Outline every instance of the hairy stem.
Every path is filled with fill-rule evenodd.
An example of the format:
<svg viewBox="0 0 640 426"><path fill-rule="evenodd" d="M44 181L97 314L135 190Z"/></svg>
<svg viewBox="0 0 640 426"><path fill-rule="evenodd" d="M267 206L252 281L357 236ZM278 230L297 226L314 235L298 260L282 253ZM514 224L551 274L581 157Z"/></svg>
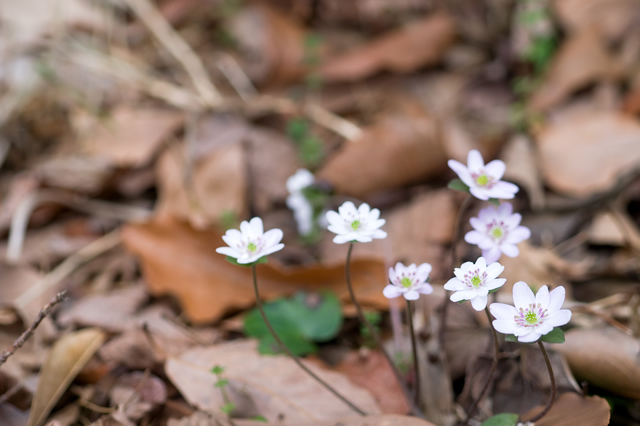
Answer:
<svg viewBox="0 0 640 426"><path fill-rule="evenodd" d="M527 421L533 423L539 420L547 414L550 410L555 400L556 396L556 386L555 379L553 371L548 354L542 342L538 339L538 346L539 346L545 361L549 374L551 385L551 393L550 398L545 408L538 415Z"/></svg>
<svg viewBox="0 0 640 426"><path fill-rule="evenodd" d="M385 350L379 335L374 328L366 318L360 305L357 300L352 286L351 279L350 262L351 264L351 255L354 244L355 243L351 242L348 250L346 262L345 273L346 280L352 303L353 303L356 308L357 314L361 323L365 325L376 344L376 345L385 358L392 369L398 383L413 414L419 417L424 417L423 415L414 402L408 389L399 371L389 355Z"/></svg>
<svg viewBox="0 0 640 426"><path fill-rule="evenodd" d="M488 375L487 380L479 396L473 403L467 413L467 418L464 425L467 425L470 420L475 413L477 407L480 402L484 397L488 390L494 374L496 370L498 361L499 349L499 342L497 333L492 323L492 319L488 307L485 307L485 312L489 321L490 326L492 331L495 351L494 358Z"/></svg>
<svg viewBox="0 0 640 426"><path fill-rule="evenodd" d="M265 313L260 297L257 282L256 264L252 265L253 284L256 302L259 311L266 326L274 339L278 344L282 351L286 353L298 366L334 395L359 414L364 416L366 413L335 390L334 388L319 377L304 365L299 358L290 351L276 333L269 321Z"/></svg>
<svg viewBox="0 0 640 426"><path fill-rule="evenodd" d="M415 400L416 404L419 404L421 396L420 381L420 376L416 341L415 332L413 323L412 312L412 307L411 302L407 299L407 306L408 322L410 330L412 347L413 357L413 361L415 381Z"/></svg>

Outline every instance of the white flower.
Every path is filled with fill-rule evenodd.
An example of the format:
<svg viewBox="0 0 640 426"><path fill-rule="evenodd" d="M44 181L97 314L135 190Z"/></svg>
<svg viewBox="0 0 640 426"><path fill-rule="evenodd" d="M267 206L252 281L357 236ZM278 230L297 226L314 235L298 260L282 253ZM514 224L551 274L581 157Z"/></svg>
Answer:
<svg viewBox="0 0 640 426"><path fill-rule="evenodd" d="M518 337L519 342L536 342L541 336L550 333L553 328L567 324L571 317L571 310L561 309L565 296L565 289L561 285L549 293L547 286L542 286L534 297L533 292L525 282L520 281L513 286L513 298L515 306L499 303L492 303L489 308L492 315L496 318L493 322L494 328L502 334L512 334Z"/></svg>
<svg viewBox="0 0 640 426"><path fill-rule="evenodd" d="M481 200L487 200L491 198L502 199L512 199L519 190L517 185L499 180L503 177L506 167L504 162L500 160L494 160L485 165L481 153L475 149L469 152L467 160L467 167L455 160L449 160L448 165L469 188L472 195Z"/></svg>
<svg viewBox="0 0 640 426"><path fill-rule="evenodd" d="M447 290L456 292L450 296L450 301L457 302L464 300L470 300L473 307L476 311L480 311L486 308L488 292L503 286L507 279L502 278L496 278L504 271L504 266L497 262L492 263L487 266L485 258L479 257L475 264L472 262L466 262L454 270L455 278L450 279L443 287Z"/></svg>
<svg viewBox="0 0 640 426"><path fill-rule="evenodd" d="M504 254L509 257L517 257L519 254L519 248L515 245L531 237L531 232L527 227L519 226L522 217L519 213L512 214L512 205L507 202L503 202L498 209L493 206L489 206L479 211L478 217L471 218L470 222L474 230L467 233L464 238L466 242L477 245L482 251L482 255L488 262L492 262L496 261Z"/></svg>
<svg viewBox="0 0 640 426"><path fill-rule="evenodd" d="M432 269L431 264L424 263L419 266L412 264L406 267L399 261L394 268L389 268L389 279L391 283L384 288L383 292L384 296L390 299L402 295L408 300L417 300L421 294L429 294L433 292L432 286L426 282Z"/></svg>
<svg viewBox="0 0 640 426"><path fill-rule="evenodd" d="M263 221L258 217L254 217L250 222L244 221L240 224L240 231L233 229L228 230L222 238L229 246L217 248L216 252L235 258L239 264L249 264L258 260L262 257L280 250L285 246L280 242L283 237L283 232L279 229L272 229L263 233Z"/></svg>
<svg viewBox="0 0 640 426"><path fill-rule="evenodd" d="M339 214L334 211L328 211L325 216L329 223L328 230L337 234L333 240L334 243L341 244L352 241L365 242L370 242L374 239L381 239L386 238L387 233L379 229L386 221L383 219L379 219L380 213L379 209L370 209L369 205L365 203L361 204L357 210L351 201L347 201L343 205L339 207Z"/></svg>
<svg viewBox="0 0 640 426"><path fill-rule="evenodd" d="M302 192L303 189L313 184L315 179L312 173L305 169L299 169L295 174L289 177L286 183L286 187L290 194L286 201L287 206L292 210L297 224L299 235L307 235L313 231L313 207Z"/></svg>

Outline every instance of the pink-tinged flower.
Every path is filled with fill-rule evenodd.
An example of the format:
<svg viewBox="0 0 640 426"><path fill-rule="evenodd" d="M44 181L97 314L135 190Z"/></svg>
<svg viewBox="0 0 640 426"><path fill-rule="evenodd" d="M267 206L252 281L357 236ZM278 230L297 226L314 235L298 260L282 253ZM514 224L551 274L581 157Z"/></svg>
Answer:
<svg viewBox="0 0 640 426"><path fill-rule="evenodd" d="M519 248L515 245L531 237L531 232L527 227L519 226L522 217L519 213L512 214L513 207L510 203L504 202L499 207L489 206L479 211L478 217L471 218L470 222L474 230L467 233L464 238L466 242L476 245L482 250L482 255L489 263L497 261L504 254L509 257L517 257L519 254Z"/></svg>
<svg viewBox="0 0 640 426"><path fill-rule="evenodd" d="M554 327L562 326L568 323L571 317L571 310L561 309L565 296L565 288L560 286L549 292L547 286L541 287L535 295L525 282L520 281L513 286L513 299L515 306L499 303L492 303L489 308L492 315L496 318L493 322L493 326L499 333L517 335L518 341L528 343L537 341L542 336L552 331Z"/></svg>
<svg viewBox="0 0 640 426"><path fill-rule="evenodd" d="M496 262L487 265L486 261L483 257L479 257L475 264L472 262L466 262L454 270L455 278L450 279L443 287L447 290L456 292L451 295L450 300L454 302L459 302L465 300L470 300L473 307L477 312L485 309L489 292L503 286L507 279L502 278L496 278L504 271L504 266Z"/></svg>
<svg viewBox="0 0 640 426"><path fill-rule="evenodd" d="M370 209L369 205L365 203L361 204L357 210L355 206L351 201L348 201L338 208L339 213L332 211L326 212L326 218L329 223L328 230L337 234L332 241L337 244L341 244L352 241L365 242L370 242L374 239L381 239L386 238L387 233L379 229L387 221L379 218L381 212L377 209Z"/></svg>
<svg viewBox="0 0 640 426"><path fill-rule="evenodd" d="M398 262L395 267L389 269L389 279L391 283L384 288L383 292L384 296L390 299L402 295L408 300L417 300L421 294L429 294L433 292L432 286L426 282L432 269L431 264L424 263L419 266L412 264L406 268L402 263Z"/></svg>
<svg viewBox="0 0 640 426"><path fill-rule="evenodd" d="M259 217L255 217L248 222L244 220L240 225L240 230L232 229L228 230L222 238L229 246L217 248L216 252L235 258L238 264L249 264L257 261L262 257L280 250L285 246L280 242L284 236L282 230L276 228L270 230L265 233L263 230L263 222Z"/></svg>
<svg viewBox="0 0 640 426"><path fill-rule="evenodd" d="M469 188L472 195L481 200L489 200L490 198L501 199L512 199L519 190L517 185L507 182L501 181L505 171L506 167L504 162L500 160L494 160L485 165L481 153L475 149L469 152L467 160L467 166L455 160L449 160L448 165Z"/></svg>

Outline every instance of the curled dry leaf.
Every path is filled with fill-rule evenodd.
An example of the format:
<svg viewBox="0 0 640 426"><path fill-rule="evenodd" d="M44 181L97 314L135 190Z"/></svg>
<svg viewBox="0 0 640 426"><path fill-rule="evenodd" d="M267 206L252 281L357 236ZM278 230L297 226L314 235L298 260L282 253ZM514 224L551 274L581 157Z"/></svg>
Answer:
<svg viewBox="0 0 640 426"><path fill-rule="evenodd" d="M255 302L250 268L241 267L227 262L223 256L215 252L216 248L224 245L220 233L213 231L197 231L173 218L166 217L146 224L126 225L122 235L125 246L140 258L147 285L153 294L171 294L177 297L189 319L198 323L219 320L225 313L250 307ZM339 264L284 268L271 259L267 264L258 265L258 275L261 294L266 299L289 294L301 289L313 290L328 289L334 292L344 301L349 299L344 278L344 260ZM352 262L352 273L353 285L362 304L383 309L388 308L388 300L382 295L381 286L387 280L384 264L377 260L360 259Z"/></svg>
<svg viewBox="0 0 640 426"><path fill-rule="evenodd" d="M585 30L593 31L594 29L602 33L611 41L618 38L622 35L634 25L640 17L640 4L633 0L553 0L551 4L561 23L565 28L573 32L579 32Z"/></svg>
<svg viewBox="0 0 640 426"><path fill-rule="evenodd" d="M597 81L614 79L618 77L620 73L614 59L606 49L603 41L596 31L590 30L584 30L577 34L570 36L562 45L554 57L541 85L535 92L530 100L529 105L534 110L546 110L558 104L575 91Z"/></svg>
<svg viewBox="0 0 640 426"><path fill-rule="evenodd" d="M572 370L576 376L616 394L635 399L640 399L640 365L637 360L640 347L637 340L613 328L594 328L592 329L575 329L568 331L565 335L566 340L564 344L553 345L553 349L564 354Z"/></svg>
<svg viewBox="0 0 640 426"><path fill-rule="evenodd" d="M319 73L323 80L330 82L347 81L357 81L382 71L387 70L400 73L408 73L427 65L431 65L439 62L444 54L454 41L456 32L453 20L447 14L439 13L418 20L388 34L383 35L363 46L329 60L320 68Z"/></svg>
<svg viewBox="0 0 640 426"><path fill-rule="evenodd" d="M586 197L612 189L623 175L630 173L640 167L640 150L637 143L640 138L640 124L632 118L616 113L599 113L577 117L546 128L537 138L541 170L547 184L555 190L577 197Z"/></svg>
<svg viewBox="0 0 640 426"><path fill-rule="evenodd" d="M393 102L394 108L363 131L362 135L358 140L346 143L318 172L317 176L332 183L338 192L362 198L375 192L398 187L434 176L445 170L447 158L439 138L437 121L416 101L410 98L402 98Z"/></svg>
<svg viewBox="0 0 640 426"><path fill-rule="evenodd" d="M98 329L89 328L70 333L58 339L52 348L41 370L37 389L33 401L29 418L28 426L38 426L42 425L62 394L80 371L106 339L105 333Z"/></svg>
<svg viewBox="0 0 640 426"><path fill-rule="evenodd" d="M591 396L585 397L573 392L567 392L560 395L548 413L541 419L534 424L537 426L604 426L609 425L610 415L611 409L606 399L596 396ZM539 406L522 416L523 420L531 418L543 410L544 406Z"/></svg>
<svg viewBox="0 0 640 426"><path fill-rule="evenodd" d="M209 371L214 365L225 367L224 378L230 382L227 387L230 399L236 404L239 416L246 417L262 415L270 422L284 422L284 424L301 424L335 420L352 414L351 409L313 379L289 358L281 355L265 356L258 354L256 341L236 341L213 346L190 350L178 358L169 358L165 365L165 373L187 401L201 410L217 413L224 402L220 389L213 386L218 379ZM319 368L312 364L306 364L312 371L331 384L339 392L346 396L367 413L377 414L379 410L372 396L366 391L353 385L341 374Z"/></svg>

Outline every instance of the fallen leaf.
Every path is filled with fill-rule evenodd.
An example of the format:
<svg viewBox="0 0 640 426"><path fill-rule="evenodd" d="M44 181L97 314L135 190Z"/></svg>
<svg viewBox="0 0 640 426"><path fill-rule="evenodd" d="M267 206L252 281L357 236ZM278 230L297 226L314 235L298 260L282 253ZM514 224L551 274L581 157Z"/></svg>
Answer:
<svg viewBox="0 0 640 426"><path fill-rule="evenodd" d="M349 417L340 419L336 421L314 423L305 425L306 426L378 426L436 426L432 423L415 417L404 416L395 414L379 414L381 415L369 416Z"/></svg>
<svg viewBox="0 0 640 426"><path fill-rule="evenodd" d="M453 20L447 14L437 13L415 21L399 29L379 37L361 47L356 48L349 52L327 60L320 68L319 73L323 80L328 82L349 81L358 81L377 73L386 70L399 73L408 73L428 65L433 65L440 61L447 50L454 42L456 30Z"/></svg>
<svg viewBox="0 0 640 426"><path fill-rule="evenodd" d="M108 118L77 130L82 138L81 145L86 154L106 160L118 167L140 167L149 163L160 148L162 143L183 124L184 117L182 113L170 110L135 107L124 105L116 108Z"/></svg>
<svg viewBox="0 0 640 426"><path fill-rule="evenodd" d="M16 408L9 404L0 404L0 417L3 422L3 426L21 426L25 425L28 419L29 414Z"/></svg>
<svg viewBox="0 0 640 426"><path fill-rule="evenodd" d="M616 394L635 399L640 399L640 367L637 356L640 350L639 341L613 328L594 328L592 329L572 329L565 333L566 343L552 346L554 350L564 354L572 370L576 376Z"/></svg>
<svg viewBox="0 0 640 426"><path fill-rule="evenodd" d="M105 340L106 336L100 329L90 328L69 333L58 339L52 348L40 372L40 378L31 409L28 426L40 426L46 421L47 417L63 393L78 373Z"/></svg>
<svg viewBox="0 0 640 426"><path fill-rule="evenodd" d="M229 381L227 388L230 398L243 413L244 417L262 415L270 422L282 421L286 424L302 424L306 422L329 421L352 414L352 410L303 371L288 357L279 355L273 356L258 355L255 341L235 341L214 346L190 350L178 358L169 358L165 365L165 373L188 402L203 411L220 412L220 408L224 403L220 390L214 386L218 378L209 371L215 364L225 368L224 378ZM339 392L346 396L367 413L377 414L379 411L372 396L366 391L353 385L341 374L319 368L312 364L306 364L313 372L331 384Z"/></svg>
<svg viewBox="0 0 640 426"><path fill-rule="evenodd" d="M345 143L342 148L327 161L317 174L317 178L326 180L332 184L337 192L362 198L375 192L398 187L423 180L437 175L446 169L447 158L440 141L437 121L418 102L410 98L403 98L388 102L395 107L364 130L362 136L357 140Z"/></svg>
<svg viewBox="0 0 640 426"><path fill-rule="evenodd" d="M609 41L614 41L627 32L640 17L640 4L634 0L553 0L551 4L561 23L566 29L572 32L579 32L585 30L598 31L605 35Z"/></svg>
<svg viewBox="0 0 640 426"><path fill-rule="evenodd" d="M58 188L89 195L96 195L104 191L108 184L114 173L114 167L105 159L97 157L89 157L77 155L62 155L60 156L48 157L41 163L35 167L35 174L42 184L49 187Z"/></svg>
<svg viewBox="0 0 640 426"><path fill-rule="evenodd" d="M374 397L378 406L383 413L405 414L409 412L409 408L392 370L383 355L377 351L369 351L365 353L358 351L351 351L332 369L343 374L354 384L368 390Z"/></svg>
<svg viewBox="0 0 640 426"><path fill-rule="evenodd" d="M560 395L548 413L541 419L535 422L535 426L605 426L609 424L611 408L606 399L596 396L582 396L576 393L571 392L567 392ZM525 420L531 418L543 410L545 406L538 406L521 417Z"/></svg>
<svg viewBox="0 0 640 426"><path fill-rule="evenodd" d="M593 244L620 246L624 246L626 239L612 212L603 212L594 217L593 221L587 230L587 234L590 242Z"/></svg>
<svg viewBox="0 0 640 426"><path fill-rule="evenodd" d="M193 322L200 323L219 320L224 314L235 310L248 308L255 303L251 274L251 269L234 265L226 261L225 257L215 252L216 248L224 245L220 233L213 231L197 231L173 218L162 218L146 224L126 225L122 235L125 246L140 258L147 285L154 295L171 294L177 297L187 316ZM349 300L344 275L344 263L284 268L271 259L267 264L258 265L258 279L261 296L267 299L290 294L301 289L312 291L328 289L336 293L342 301ZM388 308L388 300L383 296L381 291L387 278L384 264L377 260L358 259L352 262L352 282L360 302L365 305L383 309Z"/></svg>
<svg viewBox="0 0 640 426"><path fill-rule="evenodd" d="M594 194L605 192L615 185L620 177L637 169L640 165L640 151L637 147L637 142L640 138L640 126L635 119L616 113L605 113L601 112L556 124L545 129L537 138L541 170L547 184L555 190L576 197L587 197Z"/></svg>
<svg viewBox="0 0 640 426"><path fill-rule="evenodd" d="M545 74L541 85L532 96L528 104L533 110L546 110L558 104L575 91L600 80L610 80L619 78L620 72L614 59L607 50L602 40L594 30L584 30L577 34L571 35L564 42L552 59L551 65Z"/></svg>
<svg viewBox="0 0 640 426"><path fill-rule="evenodd" d="M132 420L139 420L146 414L165 402L167 398L167 390L164 381L152 374L147 374L138 371L120 376L115 384L110 390L109 394L112 405L124 407L123 412L127 419Z"/></svg>
<svg viewBox="0 0 640 426"><path fill-rule="evenodd" d="M523 135L518 135L510 140L505 147L503 153L503 159L506 165L505 180L514 182L521 185L526 190L531 206L534 211L539 211L543 209L545 204L545 197L541 174L538 167L535 149L531 140Z"/></svg>

